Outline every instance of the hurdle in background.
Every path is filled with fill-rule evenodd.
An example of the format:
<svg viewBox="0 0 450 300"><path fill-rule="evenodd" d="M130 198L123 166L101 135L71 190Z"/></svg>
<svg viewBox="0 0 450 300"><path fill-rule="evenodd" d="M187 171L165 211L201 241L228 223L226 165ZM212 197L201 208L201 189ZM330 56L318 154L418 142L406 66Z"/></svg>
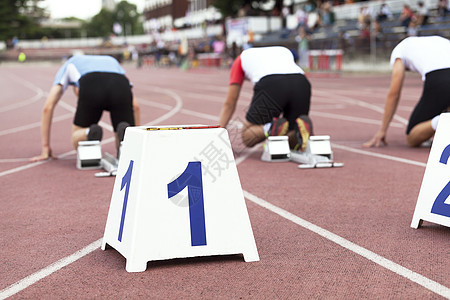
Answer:
<svg viewBox="0 0 450 300"><path fill-rule="evenodd" d="M219 67L223 64L222 63L221 55L217 53L201 53L197 55L199 63L200 66L205 67Z"/></svg>
<svg viewBox="0 0 450 300"><path fill-rule="evenodd" d="M343 50L339 49L330 49L326 50L312 50L308 51L309 67L310 71L314 72L319 71L317 72L332 73L339 72L342 70L343 54Z"/></svg>

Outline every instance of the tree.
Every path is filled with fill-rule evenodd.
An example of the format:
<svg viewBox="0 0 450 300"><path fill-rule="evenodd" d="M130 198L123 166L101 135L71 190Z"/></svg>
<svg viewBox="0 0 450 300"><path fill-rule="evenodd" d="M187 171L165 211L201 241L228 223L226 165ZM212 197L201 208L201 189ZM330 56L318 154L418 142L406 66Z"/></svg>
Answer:
<svg viewBox="0 0 450 300"><path fill-rule="evenodd" d="M217 8L224 18L229 17L233 17L237 16L237 14L240 8L244 6L244 1L242 0L214 0L212 3L213 6Z"/></svg>
<svg viewBox="0 0 450 300"><path fill-rule="evenodd" d="M131 4L126 1L122 1L118 3L114 12L115 21L119 23L122 27L125 35L129 35L142 34L143 32L143 27L140 21L140 16L137 10L137 5Z"/></svg>
<svg viewBox="0 0 450 300"><path fill-rule="evenodd" d="M88 36L109 37L113 32L114 23L118 23L123 29L123 34L128 35L143 34L143 28L140 19L140 15L137 11L137 6L126 1L119 2L113 12L104 8L88 22L85 26L86 31Z"/></svg>
<svg viewBox="0 0 450 300"><path fill-rule="evenodd" d="M6 41L9 40L15 36L21 38L29 38L34 36L40 29L38 23L41 19L46 17L46 11L37 4L43 0L2 0L0 3L0 40Z"/></svg>
<svg viewBox="0 0 450 300"><path fill-rule="evenodd" d="M102 9L99 13L92 18L90 22L86 23L85 27L87 36L94 37L105 37L105 38L109 37L112 32L112 29L114 21L114 17L112 12L106 9Z"/></svg>

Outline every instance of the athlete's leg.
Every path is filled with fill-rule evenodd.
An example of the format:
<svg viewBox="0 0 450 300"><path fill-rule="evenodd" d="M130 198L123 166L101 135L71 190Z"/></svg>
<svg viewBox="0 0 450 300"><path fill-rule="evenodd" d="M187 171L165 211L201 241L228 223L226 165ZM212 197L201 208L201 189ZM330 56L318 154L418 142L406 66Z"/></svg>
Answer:
<svg viewBox="0 0 450 300"><path fill-rule="evenodd" d="M265 140L266 137L264 131L264 125L260 125L251 123L249 121L245 120L241 132L242 138L244 145L248 147L252 147L257 144Z"/></svg>
<svg viewBox="0 0 450 300"><path fill-rule="evenodd" d="M97 124L95 123L88 128L75 125L72 126L72 143L75 149L77 148L79 142L82 141L87 141L85 140L93 141L97 140L100 141L102 140L103 132L102 128Z"/></svg>
<svg viewBox="0 0 450 300"><path fill-rule="evenodd" d="M288 133L289 141L289 145L291 149L299 150L305 147L304 140L309 138L309 135L312 134L312 123L308 116L310 108L311 96L311 85L308 79L302 74L293 74L284 76L286 77L284 84L287 84L283 88L285 91L288 102L284 108L283 113L284 117L288 120L290 129ZM300 130L306 126L308 136L305 135L305 130ZM307 120L308 125L304 125L305 120ZM299 118L303 118L304 120L299 120Z"/></svg>
<svg viewBox="0 0 450 300"><path fill-rule="evenodd" d="M448 97L450 90L450 69L444 69L427 73L424 88L420 99L413 111L410 117L406 133L407 134L406 139L408 145L412 147L417 147L432 137L435 132L431 125L431 119L439 115L449 107L450 101Z"/></svg>
<svg viewBox="0 0 450 300"><path fill-rule="evenodd" d="M129 81L124 75L116 74L110 74L110 86L108 86L108 109L110 112L111 121L114 129L115 134L116 148L119 149L120 145L120 139L118 135L118 125L121 123L126 123L130 126L135 126L134 110L133 101L133 97Z"/></svg>
<svg viewBox="0 0 450 300"><path fill-rule="evenodd" d="M287 100L282 89L279 84L284 81L284 75L277 74L263 77L254 87L254 92L250 106L246 114L246 116L241 133L243 142L247 147L251 147L265 140L266 136L264 129L264 125L271 123L273 119L279 117Z"/></svg>
<svg viewBox="0 0 450 300"><path fill-rule="evenodd" d="M103 111L102 107L102 103L104 96L104 91L102 88L103 82L102 73L90 73L85 75L79 80L78 99L77 108L76 110L72 127L72 134L71 138L72 144L75 149L78 147L78 142L87 140L87 130L92 124L97 124L101 117Z"/></svg>
<svg viewBox="0 0 450 300"><path fill-rule="evenodd" d="M77 149L78 145L78 142L87 140L87 135L86 133L88 128L82 127L76 125L72 125L72 134L71 138L74 149Z"/></svg>
<svg viewBox="0 0 450 300"><path fill-rule="evenodd" d="M432 127L431 124L431 120L427 120L416 125L410 130L409 134L407 134L406 139L408 145L412 147L417 147L421 145L421 144L429 139L434 135L435 131Z"/></svg>

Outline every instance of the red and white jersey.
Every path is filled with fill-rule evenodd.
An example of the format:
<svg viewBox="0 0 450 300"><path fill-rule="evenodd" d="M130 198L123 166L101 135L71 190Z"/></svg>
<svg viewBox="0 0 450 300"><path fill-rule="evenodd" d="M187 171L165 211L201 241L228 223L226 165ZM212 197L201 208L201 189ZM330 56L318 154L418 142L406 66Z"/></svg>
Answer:
<svg viewBox="0 0 450 300"><path fill-rule="evenodd" d="M394 49L391 55L390 62L392 66L397 58L401 59L407 69L418 73L422 76L422 80L425 80L425 75L430 72L436 70L450 68L450 42L448 39L438 36L428 36L426 37L409 37L400 42Z"/></svg>
<svg viewBox="0 0 450 300"><path fill-rule="evenodd" d="M250 48L245 50L237 57L232 66L230 74L230 84L237 84L241 85L246 77L255 84L264 76L276 74L293 74L297 73L304 74L304 72L295 62L292 52L287 48L279 46L274 46L272 47Z"/></svg>

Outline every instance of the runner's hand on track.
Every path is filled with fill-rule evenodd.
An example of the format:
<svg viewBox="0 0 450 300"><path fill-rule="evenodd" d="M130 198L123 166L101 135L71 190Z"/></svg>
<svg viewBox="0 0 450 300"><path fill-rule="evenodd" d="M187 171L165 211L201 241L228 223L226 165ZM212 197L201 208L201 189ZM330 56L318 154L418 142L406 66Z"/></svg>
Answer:
<svg viewBox="0 0 450 300"><path fill-rule="evenodd" d="M55 157L53 157L51 148L49 147L44 147L43 146L41 155L30 158L30 161L34 162L41 161L49 159L55 159Z"/></svg>
<svg viewBox="0 0 450 300"><path fill-rule="evenodd" d="M386 132L379 130L372 139L362 145L365 147L374 147L372 146L378 147L382 144L385 146L389 144L387 143L386 139Z"/></svg>

